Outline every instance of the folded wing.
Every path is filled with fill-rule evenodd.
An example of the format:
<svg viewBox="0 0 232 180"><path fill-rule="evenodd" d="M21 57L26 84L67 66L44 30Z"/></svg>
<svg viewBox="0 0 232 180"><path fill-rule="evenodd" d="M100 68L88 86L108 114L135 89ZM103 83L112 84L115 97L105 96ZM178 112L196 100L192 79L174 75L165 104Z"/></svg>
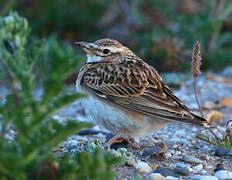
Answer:
<svg viewBox="0 0 232 180"><path fill-rule="evenodd" d="M161 79L156 70L142 61L138 60L134 61L130 60L131 61L113 62L100 62L87 64L82 68L85 68L84 73L81 79L81 85L88 91L99 98L103 100L107 100L119 107L127 109L144 114L151 117L156 118L162 119L170 121L178 121L196 124L202 124L206 123L206 120L193 114L183 103L167 86L163 84Z"/></svg>

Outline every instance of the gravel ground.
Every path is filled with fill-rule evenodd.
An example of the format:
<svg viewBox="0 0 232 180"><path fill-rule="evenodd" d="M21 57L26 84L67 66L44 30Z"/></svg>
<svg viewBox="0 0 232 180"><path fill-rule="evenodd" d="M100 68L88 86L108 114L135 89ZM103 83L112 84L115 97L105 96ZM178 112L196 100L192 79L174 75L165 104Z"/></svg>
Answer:
<svg viewBox="0 0 232 180"><path fill-rule="evenodd" d="M129 153L129 158L125 156L127 162L122 165L115 165L114 170L116 175L116 179L135 179L139 177L142 179L212 179L232 179L232 153L222 147L216 147L196 138L196 135L206 130L187 124L171 123L162 129L154 132L149 135L150 136L134 140L144 150L133 150L125 143L116 145L112 147L117 150L112 150L114 154L119 151L123 151ZM216 132L218 135L225 130L225 124L227 120L232 119L232 109L231 104L226 105L223 107L218 105L223 97L232 98L232 77L221 74L225 76L220 76L212 74L202 75L198 82L200 95L201 105L204 105L206 101L210 102L214 104L213 108L206 107L204 111L206 115L213 110L219 111L224 115L217 123L221 131ZM75 135L71 137L61 146L63 151L74 151L79 148L78 144L85 144L89 143L97 139L103 147L106 140L106 136L110 133L96 125L95 125L92 131L87 131L90 135L83 136ZM69 118L78 120L79 121L88 121L93 123L84 110L80 108L78 101L60 111L54 116L56 119L62 121ZM192 109L197 109L193 93L192 80L183 83L180 89L176 90L175 94L179 97ZM76 146L72 144L77 144Z"/></svg>

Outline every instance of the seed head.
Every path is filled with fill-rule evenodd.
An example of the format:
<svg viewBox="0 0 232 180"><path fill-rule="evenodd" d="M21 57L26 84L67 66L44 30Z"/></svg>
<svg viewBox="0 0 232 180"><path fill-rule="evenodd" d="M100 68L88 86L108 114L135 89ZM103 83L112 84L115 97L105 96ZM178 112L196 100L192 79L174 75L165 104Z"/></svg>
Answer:
<svg viewBox="0 0 232 180"><path fill-rule="evenodd" d="M194 46L193 51L192 60L191 64L192 68L193 77L196 78L200 75L201 71L200 72L201 60L200 45L199 41L197 41Z"/></svg>

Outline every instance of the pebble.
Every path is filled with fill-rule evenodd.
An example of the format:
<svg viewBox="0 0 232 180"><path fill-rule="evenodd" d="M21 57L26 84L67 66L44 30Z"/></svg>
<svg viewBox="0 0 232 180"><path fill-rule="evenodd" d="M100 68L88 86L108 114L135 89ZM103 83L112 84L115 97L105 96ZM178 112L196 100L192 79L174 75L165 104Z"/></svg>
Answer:
<svg viewBox="0 0 232 180"><path fill-rule="evenodd" d="M200 165L195 166L192 168L195 173L198 172L199 172L203 169L203 165L202 164L198 164Z"/></svg>
<svg viewBox="0 0 232 180"><path fill-rule="evenodd" d="M165 180L165 177L163 176L159 173L152 173L151 176L151 178L149 179L154 180Z"/></svg>
<svg viewBox="0 0 232 180"><path fill-rule="evenodd" d="M216 148L215 151L215 155L221 157L225 155L229 152L228 149L222 146L220 146Z"/></svg>
<svg viewBox="0 0 232 180"><path fill-rule="evenodd" d="M192 180L218 180L218 178L214 176L196 176L191 179Z"/></svg>
<svg viewBox="0 0 232 180"><path fill-rule="evenodd" d="M214 172L220 171L221 170L225 170L223 166L223 164L217 164L215 170L214 168Z"/></svg>
<svg viewBox="0 0 232 180"><path fill-rule="evenodd" d="M144 172L148 173L152 171L151 167L146 163L144 162L137 162L135 166L136 169L140 172Z"/></svg>
<svg viewBox="0 0 232 180"><path fill-rule="evenodd" d="M189 169L186 167L176 167L175 170L175 172L181 175L187 176L188 174L189 176Z"/></svg>
<svg viewBox="0 0 232 180"><path fill-rule="evenodd" d="M203 161L195 157L186 155L183 155L182 157L182 161L189 163L195 163L199 164L203 163Z"/></svg>
<svg viewBox="0 0 232 180"><path fill-rule="evenodd" d="M227 179L231 180L232 178L232 172L230 172L226 170L219 170L221 171L217 171L215 174L215 176L221 180L229 180Z"/></svg>
<svg viewBox="0 0 232 180"><path fill-rule="evenodd" d="M179 177L179 176L175 171L174 169L167 168L161 167L163 168L159 168L152 172L156 173L160 173L161 175L167 177L165 176Z"/></svg>
<svg viewBox="0 0 232 180"><path fill-rule="evenodd" d="M67 144L66 143L66 148L69 152L70 151L73 149L77 149L78 143L76 140L69 140Z"/></svg>
<svg viewBox="0 0 232 180"><path fill-rule="evenodd" d="M171 176L167 176L165 180L178 180L179 178Z"/></svg>
<svg viewBox="0 0 232 180"><path fill-rule="evenodd" d="M207 171L206 170L202 170L200 173L200 175L207 175Z"/></svg>
<svg viewBox="0 0 232 180"><path fill-rule="evenodd" d="M184 167L189 167L189 165L185 165L187 164L177 162L176 164L175 162L175 166L177 167L186 168Z"/></svg>
<svg viewBox="0 0 232 180"><path fill-rule="evenodd" d="M207 152L211 150L211 149L208 145L204 145L202 148L202 150L206 151Z"/></svg>
<svg viewBox="0 0 232 180"><path fill-rule="evenodd" d="M200 157L200 159L208 161L210 159L208 155L202 154Z"/></svg>
<svg viewBox="0 0 232 180"><path fill-rule="evenodd" d="M182 153L180 151L176 151L175 154L176 155L181 155Z"/></svg>
<svg viewBox="0 0 232 180"><path fill-rule="evenodd" d="M165 154L165 158L168 159L172 157L172 154L168 152L168 153Z"/></svg>

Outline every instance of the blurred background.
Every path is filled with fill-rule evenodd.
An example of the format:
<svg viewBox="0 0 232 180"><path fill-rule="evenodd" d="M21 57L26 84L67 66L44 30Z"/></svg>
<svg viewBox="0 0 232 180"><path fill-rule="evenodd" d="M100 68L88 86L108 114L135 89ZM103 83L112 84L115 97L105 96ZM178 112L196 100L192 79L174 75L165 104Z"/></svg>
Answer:
<svg viewBox="0 0 232 180"><path fill-rule="evenodd" d="M193 44L198 40L201 42L203 63L202 66L203 70L209 70L218 71L222 70L225 66L232 65L232 0L137 0L39 0L0 0L0 15L5 16L11 11L16 11L22 16L27 18L34 34L41 38L46 38L52 35L56 35L59 40L69 41L72 45L76 41L94 41L98 39L107 37L115 39L132 49L138 55L162 72L191 72L190 64Z"/></svg>

